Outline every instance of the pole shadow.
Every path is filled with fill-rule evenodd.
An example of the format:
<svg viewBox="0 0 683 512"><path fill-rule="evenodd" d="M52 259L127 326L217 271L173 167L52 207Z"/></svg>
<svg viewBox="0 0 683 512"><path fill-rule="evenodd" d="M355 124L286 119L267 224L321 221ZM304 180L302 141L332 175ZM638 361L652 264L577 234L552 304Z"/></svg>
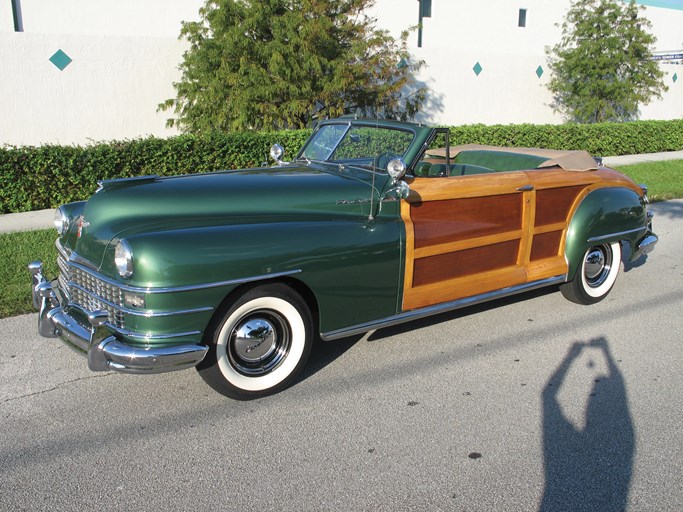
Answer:
<svg viewBox="0 0 683 512"><path fill-rule="evenodd" d="M603 336L586 342L574 343L566 356L549 380L543 392L543 443L545 486L540 508L541 512L572 511L623 512L627 508L629 489L632 475L635 446L635 435L623 378L609 350L608 342ZM577 428L561 408L560 393L570 371L582 352L595 348L604 359L607 375L594 378L585 413L585 427ZM586 366L590 369L595 366L592 358ZM591 373L583 371L582 378Z"/></svg>

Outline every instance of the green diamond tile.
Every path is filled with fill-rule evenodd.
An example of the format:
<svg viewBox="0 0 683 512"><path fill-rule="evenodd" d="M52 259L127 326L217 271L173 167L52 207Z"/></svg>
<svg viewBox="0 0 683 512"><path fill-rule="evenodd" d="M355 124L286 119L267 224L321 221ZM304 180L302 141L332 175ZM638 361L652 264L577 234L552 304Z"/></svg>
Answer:
<svg viewBox="0 0 683 512"><path fill-rule="evenodd" d="M62 72L72 61L72 60L66 53L59 49L48 59Z"/></svg>
<svg viewBox="0 0 683 512"><path fill-rule="evenodd" d="M674 73L673 77L672 78L673 82L676 83L678 79L677 73Z"/></svg>
<svg viewBox="0 0 683 512"><path fill-rule="evenodd" d="M479 62L478 62L474 65L473 70L476 76L479 76L483 69Z"/></svg>
<svg viewBox="0 0 683 512"><path fill-rule="evenodd" d="M541 78L544 73L544 71L541 65L540 64L536 70L536 74L539 79Z"/></svg>

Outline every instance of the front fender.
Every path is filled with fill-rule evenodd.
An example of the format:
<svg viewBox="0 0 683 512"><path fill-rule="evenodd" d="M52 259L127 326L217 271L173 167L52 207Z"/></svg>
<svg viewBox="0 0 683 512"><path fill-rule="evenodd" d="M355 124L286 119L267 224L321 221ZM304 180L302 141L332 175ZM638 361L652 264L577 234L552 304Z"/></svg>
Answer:
<svg viewBox="0 0 683 512"><path fill-rule="evenodd" d="M369 221L365 219L324 218L304 221L299 220L178 229L143 233L128 237L134 260L134 274L129 284L133 286L158 288L199 286L212 283L233 282L238 283L220 287L223 297L242 282L258 280L286 274L288 278L298 280L308 287L316 297L321 330L326 331L395 314L399 291L401 226L396 216L388 216ZM222 300L208 291L214 302Z"/></svg>
<svg viewBox="0 0 683 512"><path fill-rule="evenodd" d="M572 217L568 228L565 249L565 254L568 264L568 280L573 279L584 253L591 247L599 243L622 242L627 241L630 248L629 259L633 257L635 248L647 231L648 221L646 206L643 198L633 190L621 187L608 187L598 189L591 192L582 200Z"/></svg>

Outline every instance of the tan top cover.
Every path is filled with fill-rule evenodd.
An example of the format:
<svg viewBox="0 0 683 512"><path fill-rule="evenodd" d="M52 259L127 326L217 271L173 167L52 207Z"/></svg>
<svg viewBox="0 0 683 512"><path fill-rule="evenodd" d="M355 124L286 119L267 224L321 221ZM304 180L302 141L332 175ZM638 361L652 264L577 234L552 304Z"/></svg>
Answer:
<svg viewBox="0 0 683 512"><path fill-rule="evenodd" d="M572 171L586 171L599 169L599 166L587 151L580 151L556 150L533 148L501 147L473 144L467 144L463 145L455 146L450 147L450 158L455 158L459 152L469 150L482 150L497 151L543 157L547 157L549 159L539 165L539 168L558 166L565 170ZM446 158L446 148L438 148L427 152L426 154Z"/></svg>

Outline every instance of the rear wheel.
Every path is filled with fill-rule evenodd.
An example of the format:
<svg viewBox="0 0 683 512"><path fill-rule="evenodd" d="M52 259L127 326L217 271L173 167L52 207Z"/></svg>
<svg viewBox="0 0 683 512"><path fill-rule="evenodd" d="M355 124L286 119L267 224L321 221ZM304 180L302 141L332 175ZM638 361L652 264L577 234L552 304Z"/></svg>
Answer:
<svg viewBox="0 0 683 512"><path fill-rule="evenodd" d="M197 368L204 381L217 391L229 397L242 400L253 399L280 391L291 383L304 366L311 349L313 337L313 324L309 310L302 298L287 286L277 284L256 287L243 294L237 301L226 307L225 312L212 323L206 334L210 349L205 359Z"/></svg>
<svg viewBox="0 0 683 512"><path fill-rule="evenodd" d="M590 247L583 256L581 263L572 281L564 284L560 287L562 294L570 301L586 305L599 302L610 292L616 280L619 270L621 259L621 248L619 242L602 244Z"/></svg>

